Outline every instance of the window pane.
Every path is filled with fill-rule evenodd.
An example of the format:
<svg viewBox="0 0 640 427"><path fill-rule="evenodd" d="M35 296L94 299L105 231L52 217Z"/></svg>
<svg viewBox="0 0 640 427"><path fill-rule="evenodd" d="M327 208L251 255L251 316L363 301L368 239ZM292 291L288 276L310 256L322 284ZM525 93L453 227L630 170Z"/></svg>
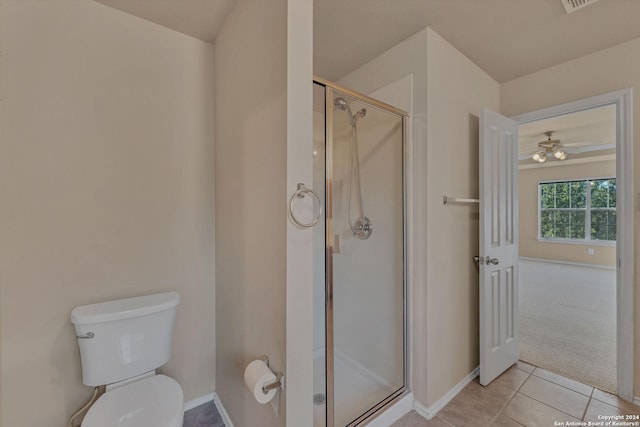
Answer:
<svg viewBox="0 0 640 427"><path fill-rule="evenodd" d="M617 197L616 196L617 192L617 188L616 179L610 179L609 192L609 207L611 208L615 208L616 206L616 201Z"/></svg>
<svg viewBox="0 0 640 427"><path fill-rule="evenodd" d="M555 194L555 208L570 208L570 183L566 182L561 183L556 183Z"/></svg>
<svg viewBox="0 0 640 427"><path fill-rule="evenodd" d="M541 204L541 208L555 208L554 204L555 190L554 192L555 184L540 184Z"/></svg>
<svg viewBox="0 0 640 427"><path fill-rule="evenodd" d="M586 181L575 181L570 183L571 197L571 203L570 208L586 208Z"/></svg>
<svg viewBox="0 0 640 427"><path fill-rule="evenodd" d="M602 208L615 207L615 196L616 188L615 179L603 179L599 180L593 180L591 186L591 207L596 208ZM610 196L614 194L613 201Z"/></svg>
<svg viewBox="0 0 640 427"><path fill-rule="evenodd" d="M541 211L540 230L540 238L553 238L553 211L545 211Z"/></svg>
<svg viewBox="0 0 640 427"><path fill-rule="evenodd" d="M570 217L571 221L571 225L570 238L575 239L585 239L585 218L586 214L585 211L571 211Z"/></svg>
<svg viewBox="0 0 640 427"><path fill-rule="evenodd" d="M571 212L569 211L555 211L554 214L555 225L554 234L554 238L570 238L570 234L571 226L570 222Z"/></svg>
<svg viewBox="0 0 640 427"><path fill-rule="evenodd" d="M592 240L605 240L614 241L616 238L616 214L615 210L591 210L591 236Z"/></svg>

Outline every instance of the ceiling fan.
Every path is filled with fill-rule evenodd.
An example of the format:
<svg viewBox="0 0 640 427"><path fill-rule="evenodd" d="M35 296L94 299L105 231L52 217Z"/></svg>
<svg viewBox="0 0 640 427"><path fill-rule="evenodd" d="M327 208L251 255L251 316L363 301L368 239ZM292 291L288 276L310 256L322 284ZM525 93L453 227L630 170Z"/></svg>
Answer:
<svg viewBox="0 0 640 427"><path fill-rule="evenodd" d="M567 152L561 148L561 141L557 139L552 140L551 137L554 131L547 131L543 133L549 138L545 141L538 142L538 146L541 151L537 151L531 155L531 159L535 162L542 163L546 162L548 157L553 157L558 160L566 160L568 156Z"/></svg>
<svg viewBox="0 0 640 427"><path fill-rule="evenodd" d="M523 153L518 156L519 161L530 159L537 163L545 163L548 159L561 161L567 159L570 154L580 154L584 153L611 149L615 149L615 143L604 143L601 141L589 141L575 142L564 144L558 139L552 139L553 131L547 131L543 133L548 138L538 143L538 148L535 152Z"/></svg>

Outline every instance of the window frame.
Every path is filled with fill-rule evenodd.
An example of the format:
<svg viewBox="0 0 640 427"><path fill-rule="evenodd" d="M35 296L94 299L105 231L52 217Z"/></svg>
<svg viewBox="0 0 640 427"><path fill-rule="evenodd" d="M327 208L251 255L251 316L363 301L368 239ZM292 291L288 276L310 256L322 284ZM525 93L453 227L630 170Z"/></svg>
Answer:
<svg viewBox="0 0 640 427"><path fill-rule="evenodd" d="M591 207L591 187L588 186L586 194L585 217L585 239L565 238L548 238L542 237L542 217L541 194L541 184L576 182L584 181L607 180L617 180L617 176L608 176L584 178L556 179L538 181L537 186L537 207L538 223L537 240L540 242L551 243L574 244L583 245L616 246L617 240L591 240L591 210L595 209ZM613 208L594 208L596 209L611 209ZM615 211L617 212L617 200ZM617 233L617 223L616 225L616 235ZM569 207L567 210L572 211ZM616 201L618 198L616 193Z"/></svg>

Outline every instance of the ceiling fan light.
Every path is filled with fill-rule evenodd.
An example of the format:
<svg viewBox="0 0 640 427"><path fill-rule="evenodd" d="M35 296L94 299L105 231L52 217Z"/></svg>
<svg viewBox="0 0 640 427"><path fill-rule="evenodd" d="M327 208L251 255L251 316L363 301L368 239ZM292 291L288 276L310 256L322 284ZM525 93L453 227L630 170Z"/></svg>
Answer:
<svg viewBox="0 0 640 427"><path fill-rule="evenodd" d="M558 150L554 152L554 157L559 160L565 160L567 157L567 153L561 150Z"/></svg>
<svg viewBox="0 0 640 427"><path fill-rule="evenodd" d="M542 152L537 152L532 155L532 159L537 162L542 163L543 163L547 160L546 157L546 153L541 151Z"/></svg>

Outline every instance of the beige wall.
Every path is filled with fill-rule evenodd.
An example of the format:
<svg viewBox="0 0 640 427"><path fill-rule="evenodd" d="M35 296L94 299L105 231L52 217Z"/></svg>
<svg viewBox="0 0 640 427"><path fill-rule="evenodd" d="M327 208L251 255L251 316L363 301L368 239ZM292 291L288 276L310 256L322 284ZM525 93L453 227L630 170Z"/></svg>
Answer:
<svg viewBox="0 0 640 427"><path fill-rule="evenodd" d="M593 178L615 176L616 172L615 160L575 164L549 167L538 167L519 170L519 249L521 257L526 257L574 262L615 267L616 249L615 245L562 243L555 242L551 243L538 240L538 183L542 181ZM594 253L590 255L587 249L592 249Z"/></svg>
<svg viewBox="0 0 640 427"><path fill-rule="evenodd" d="M499 84L434 32L430 32L428 47L428 115L427 119L428 179L426 183L428 196L427 219L427 256L429 263L427 274L428 291L427 296L427 359L430 367L428 383L428 406L433 404L479 365L478 274L472 257L478 253L478 207L471 205L443 205L442 194L475 198L478 194L478 177L479 111L484 107L499 112Z"/></svg>
<svg viewBox="0 0 640 427"><path fill-rule="evenodd" d="M580 99L631 87L635 91L633 110L634 132L634 165L640 164L640 97L636 95L640 92L640 38L624 43L505 83L501 84L501 97L502 113L506 115L515 115ZM640 215L636 209L634 221L635 233L635 268L640 267ZM640 317L636 315L635 328L635 345L636 367L640 361ZM640 300L640 281L637 271L635 275L636 306ZM640 369L635 370L635 389L636 396L640 387ZM640 168L635 167L634 182L637 190L640 177Z"/></svg>
<svg viewBox="0 0 640 427"><path fill-rule="evenodd" d="M284 401L280 405L280 417L276 416L271 406L258 404L244 385L243 372L250 361L264 354L269 355L273 370L285 371L286 226L287 146L287 1L239 0L215 41L216 133L216 295L217 340L216 391L236 427L270 426L285 426ZM309 336L309 356L312 350Z"/></svg>
<svg viewBox="0 0 640 427"><path fill-rule="evenodd" d="M35 1L3 0L1 30L2 53L0 161L0 291L3 405L1 418L5 426L65 426L69 416L85 402L92 390L82 385L78 347L69 314L76 305L169 290L178 290L183 298L177 314L172 359L162 370L182 384L187 401L214 391L214 296L213 53L211 45L90 1L76 0Z"/></svg>

